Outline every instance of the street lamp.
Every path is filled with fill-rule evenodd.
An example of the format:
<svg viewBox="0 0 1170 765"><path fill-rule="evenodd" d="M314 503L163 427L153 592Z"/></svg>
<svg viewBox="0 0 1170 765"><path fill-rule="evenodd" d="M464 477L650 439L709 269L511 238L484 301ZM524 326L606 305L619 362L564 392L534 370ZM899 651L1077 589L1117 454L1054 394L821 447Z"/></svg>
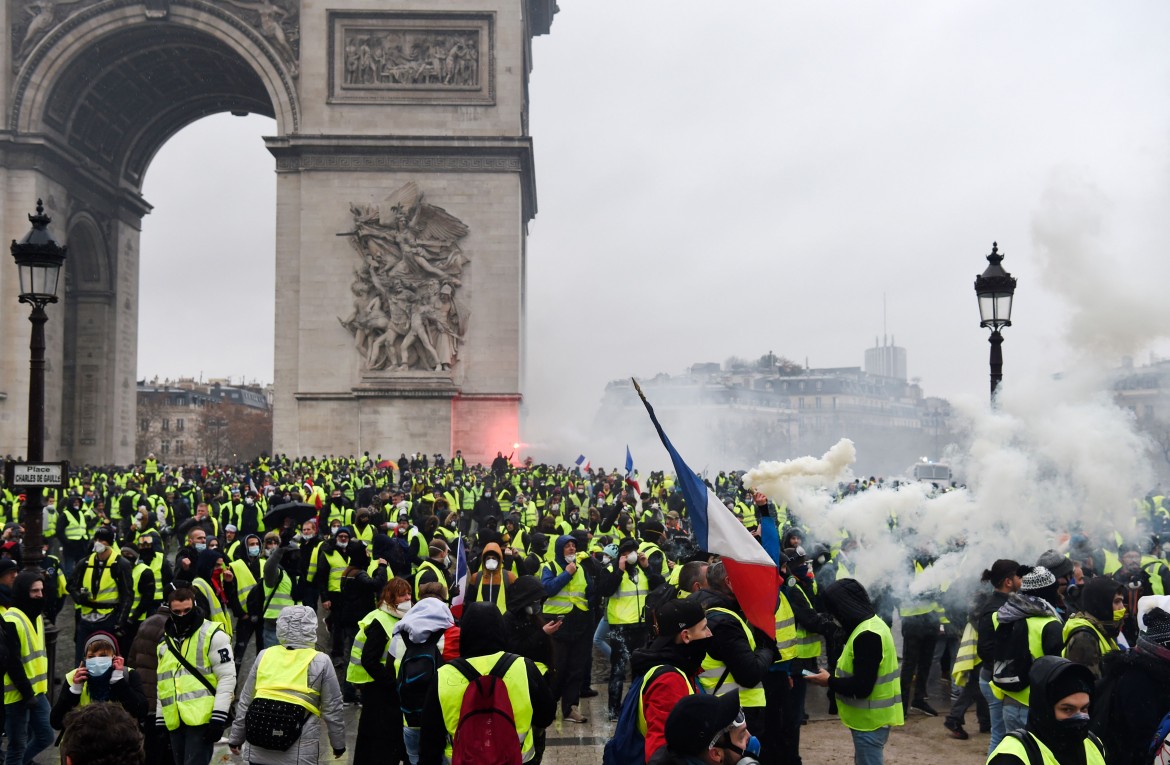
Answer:
<svg viewBox="0 0 1170 765"><path fill-rule="evenodd" d="M1003 256L998 251L997 243L993 242L992 252L986 256L989 265L984 272L976 277L975 288L978 300L981 320L980 326L992 329L989 341L991 346L990 357L990 387L993 404L997 386L1002 379L1002 345L1003 339L999 329L1011 325L1011 314L1013 298L1017 280L1001 267Z"/></svg>
<svg viewBox="0 0 1170 765"><path fill-rule="evenodd" d="M27 216L33 227L20 242L12 240L11 251L19 272L20 292L19 301L32 305L30 348L31 354L29 392L27 462L40 463L44 458L45 383L45 324L48 318L44 306L58 301L57 292L60 272L66 256L66 247L59 245L49 230L50 217L45 215L42 201L38 198L36 214ZM26 492L25 515L22 559L25 570L39 570L42 558L42 488L28 488Z"/></svg>

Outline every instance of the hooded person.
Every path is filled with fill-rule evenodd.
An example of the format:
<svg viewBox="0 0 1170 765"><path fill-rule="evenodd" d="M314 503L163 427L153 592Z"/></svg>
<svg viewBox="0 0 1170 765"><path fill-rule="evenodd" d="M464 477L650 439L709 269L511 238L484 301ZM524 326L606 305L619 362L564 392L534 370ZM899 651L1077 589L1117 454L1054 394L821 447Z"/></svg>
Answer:
<svg viewBox="0 0 1170 765"><path fill-rule="evenodd" d="M326 728L334 757L341 757L345 751L345 718L340 688L333 664L328 655L316 650L318 622L314 609L294 604L283 609L276 623L278 645L263 649L252 664L249 674L241 688L236 717L227 740L234 754L242 753L244 761L260 765L317 765ZM278 733L289 728L286 722L295 728L302 721L299 734L281 750Z"/></svg>
<svg viewBox="0 0 1170 765"><path fill-rule="evenodd" d="M493 541L484 545L480 557L480 569L469 577L465 602L487 602L496 606L502 613L507 610L507 601L510 588L516 579L515 575L505 570L501 544Z"/></svg>
<svg viewBox="0 0 1170 765"><path fill-rule="evenodd" d="M845 577L830 584L824 591L825 611L839 622L846 637L832 677L825 670L808 677L808 682L830 688L835 694L840 720L849 729L853 740L856 763L882 763L884 756L884 749L892 727L904 725L904 717L898 668L898 658L890 628L878 615L865 588L856 580Z"/></svg>
<svg viewBox="0 0 1170 765"><path fill-rule="evenodd" d="M666 744L666 721L672 710L682 699L698 692L697 678L711 638L705 613L697 601L688 598L670 601L660 607L657 612L658 636L646 647L635 650L631 656L632 678L641 678L641 717L638 730L645 730L645 757L647 761Z"/></svg>
<svg viewBox="0 0 1170 765"><path fill-rule="evenodd" d="M468 603L461 618L460 658L439 667L436 681L429 689L422 715L419 764L424 765L439 765L452 759L453 743L458 727L475 716L462 717L460 713L465 692L473 677L497 672L502 675L513 713L513 720L523 760L530 761L535 752L534 730L548 727L555 719L555 703L540 670L532 660L506 651L503 616L491 603Z"/></svg>
<svg viewBox="0 0 1170 765"><path fill-rule="evenodd" d="M90 636L84 645L84 659L79 666L65 675L66 690L60 692L50 715L50 723L54 729L63 730L66 715L73 709L94 702L111 702L119 704L137 721L144 722L147 712L147 703L141 676L125 665L125 661L118 650L116 638L108 633L98 632Z"/></svg>
<svg viewBox="0 0 1170 765"><path fill-rule="evenodd" d="M441 597L423 597L416 602L393 628L389 653L394 657L395 675L401 680L403 676L403 663L408 651L423 651L414 646L428 646L427 654L433 657L435 667L441 664L446 641L446 634L454 625L454 619L449 606ZM403 738L409 762L418 763L422 715L420 710L416 715L404 714ZM437 675L432 675L424 679L417 681L411 694L411 699L417 698L426 699ZM402 705L406 707L408 699L400 698ZM437 583L429 583L426 587L433 587ZM422 703L416 709L422 710ZM414 709L414 701L409 704Z"/></svg>
<svg viewBox="0 0 1170 765"><path fill-rule="evenodd" d="M21 571L12 584L12 605L3 615L1 622L6 652L3 677L5 718L4 723L7 740L7 762L28 763L35 759L36 755L53 743L53 733L49 722L48 679L49 669L45 651L45 628L42 614L44 603L44 581L40 571Z"/></svg>
<svg viewBox="0 0 1170 765"><path fill-rule="evenodd" d="M1015 677L1004 674L1020 662L1001 662L1015 646L1026 645L1032 662L1044 655L1059 656L1064 648L1062 623L1054 603L1057 597L1058 584L1054 575L1043 566L1037 566L1021 576L1021 590L1011 595L1006 603L996 612L995 647L996 668L992 684L1004 692L1002 715L1006 731L1026 726L1029 704L1029 690L1027 686L1017 690L1007 690L995 678L1011 682ZM1016 636L1015 630L1021 630L1027 635Z"/></svg>
<svg viewBox="0 0 1170 765"><path fill-rule="evenodd" d="M197 603L203 609L207 618L219 624L230 638L234 634L231 617L227 608L228 600L227 583L234 577L226 568L227 558L218 550L207 549L199 553L194 568L195 577L191 582L191 586L198 594Z"/></svg>
<svg viewBox="0 0 1170 765"><path fill-rule="evenodd" d="M1053 549L1048 549L1038 558L1037 565L1047 568L1056 579L1057 583L1056 593L1050 602L1063 614L1071 611L1066 602L1065 597L1069 586L1074 583L1073 579L1074 571L1074 562L1068 557Z"/></svg>
<svg viewBox="0 0 1170 765"><path fill-rule="evenodd" d="M1034 661L1029 673L1030 702L1028 722L1025 729L1013 731L1004 738L987 760L988 765L1028 765L1035 760L1029 753L1030 748L1039 752L1041 762L1063 765L1105 765L1103 748L1099 740L1089 732L1090 719L1089 708L1094 688L1094 676L1087 667L1057 656L1041 656Z"/></svg>
<svg viewBox="0 0 1170 765"><path fill-rule="evenodd" d="M1149 751L1165 715L1170 712L1170 596L1146 596L1139 601L1137 619L1140 629L1132 651L1108 653L1103 661L1103 673L1094 702L1091 730L1103 739L1111 765L1148 765L1153 759Z"/></svg>
<svg viewBox="0 0 1170 765"><path fill-rule="evenodd" d="M1124 587L1114 579L1106 577L1097 577L1086 583L1081 594L1082 610L1072 615L1063 627L1064 650L1062 656L1074 662L1089 667L1095 677L1101 677L1101 661L1108 653L1120 650L1116 640L1126 615Z"/></svg>
<svg viewBox="0 0 1170 765"><path fill-rule="evenodd" d="M590 605L594 583L584 567L577 564L578 542L570 535L562 535L555 541L554 560L545 564L541 573L541 582L547 597L544 606L544 615L562 621L562 626L554 636L554 661L556 673L552 690L554 697L560 701L563 720L582 724L588 720L577 709L583 681L589 664L594 630L593 614Z"/></svg>

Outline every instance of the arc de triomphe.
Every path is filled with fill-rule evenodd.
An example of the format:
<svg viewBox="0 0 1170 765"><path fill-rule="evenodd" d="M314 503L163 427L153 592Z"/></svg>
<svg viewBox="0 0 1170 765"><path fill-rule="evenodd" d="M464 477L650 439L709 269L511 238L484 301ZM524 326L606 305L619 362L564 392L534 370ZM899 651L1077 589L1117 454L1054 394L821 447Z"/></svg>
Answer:
<svg viewBox="0 0 1170 765"><path fill-rule="evenodd" d="M468 457L488 458L517 439L523 358L526 225L537 212L532 147L528 132L528 87L533 36L548 33L557 4L552 0L0 0L0 21L8 33L0 44L0 221L6 241L24 236L36 199L43 198L55 232L69 247L62 301L49 309L46 457L98 464L132 462L136 429L139 231L150 206L140 190L154 153L177 131L203 116L229 111L274 116L278 134L265 140L277 170L274 449L293 455L395 450L434 452L461 448ZM25 453L29 325L26 307L18 304L16 268L6 253L0 260L0 453ZM175 307L175 335L197 339L204 312L231 308L205 296L190 296Z"/></svg>

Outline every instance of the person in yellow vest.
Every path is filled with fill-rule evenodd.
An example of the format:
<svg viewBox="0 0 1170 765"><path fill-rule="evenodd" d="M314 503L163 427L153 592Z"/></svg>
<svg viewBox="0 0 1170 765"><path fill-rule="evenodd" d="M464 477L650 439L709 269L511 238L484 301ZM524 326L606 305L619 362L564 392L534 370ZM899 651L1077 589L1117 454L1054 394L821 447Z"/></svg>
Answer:
<svg viewBox="0 0 1170 765"><path fill-rule="evenodd" d="M1080 596L1081 610L1073 614L1063 626L1064 650L1061 654L1067 659L1088 667L1098 679L1102 674L1102 660L1107 654L1120 650L1116 640L1126 615L1126 608L1123 585L1108 577L1097 577L1085 583Z"/></svg>
<svg viewBox="0 0 1170 765"><path fill-rule="evenodd" d="M746 713L748 726L763 736L765 747L769 744L765 730L766 698L763 681L775 659L776 653L774 635L765 634L745 619L732 591L725 565L720 561L709 565L707 572L708 588L699 591L694 597L705 610L712 635L699 679L705 693L720 695L739 689L740 701Z"/></svg>
<svg viewBox="0 0 1170 765"><path fill-rule="evenodd" d="M644 610L649 592L663 583L664 579L650 563L645 552L641 552L635 539L625 539L619 544L616 555L608 567L603 567L598 578L598 596L607 598L606 617L609 627L607 640L610 650L610 671L607 715L610 722L616 721L622 704L624 679L633 651L647 643L648 631L644 619Z"/></svg>
<svg viewBox="0 0 1170 765"><path fill-rule="evenodd" d="M112 702L120 705L136 720L143 722L147 719L147 701L144 693L141 676L126 666L123 658L118 652L115 638L107 633L96 633L87 640L85 647L85 658L79 666L65 675L65 688L60 691L49 718L53 728L63 730L66 715L75 708L95 702Z"/></svg>
<svg viewBox="0 0 1170 765"><path fill-rule="evenodd" d="M450 575L447 573L452 562L450 549L442 539L432 539L428 547L429 556L418 568L413 580L415 603L420 599L419 590L422 585L431 582L437 582L447 587L451 586Z"/></svg>
<svg viewBox="0 0 1170 765"><path fill-rule="evenodd" d="M77 608L78 616L75 637L75 662L81 662L85 642L92 633L103 631L117 635L125 633L125 623L134 598L131 588L131 565L115 549L114 531L108 527L101 527L93 534L93 553L75 567L67 588Z"/></svg>
<svg viewBox="0 0 1170 765"><path fill-rule="evenodd" d="M533 661L506 651L504 623L500 611L486 602L467 604L462 616L460 636L460 657L441 666L423 707L419 756L419 765L439 765L452 760L460 726L475 717L460 717L464 696L474 677L492 674L502 678L511 705L516 737L523 762L530 762L535 755L534 730L548 727L555 718L555 702L541 672ZM483 745L483 742L467 742L472 745Z"/></svg>
<svg viewBox="0 0 1170 765"><path fill-rule="evenodd" d="M390 662L389 644L395 627L412 607L412 587L405 579L394 577L383 587L377 606L358 623L358 633L353 642L346 674L347 681L361 687L361 707L352 765L374 765L385 762L397 762L402 756L404 745L402 731L403 723L396 686L395 668Z"/></svg>
<svg viewBox="0 0 1170 765"><path fill-rule="evenodd" d="M850 730L854 745L855 761L858 765L881 765L884 761L884 749L892 727L904 725L897 654L891 630L877 614L864 587L852 578L839 579L828 587L823 594L826 611L838 621L847 635L832 678L826 670L807 677L808 683L832 689L835 693L841 722Z"/></svg>
<svg viewBox="0 0 1170 765"><path fill-rule="evenodd" d="M338 678L329 656L315 649L318 623L315 610L296 604L283 610L276 625L279 645L266 648L257 656L243 685L237 705L237 715L227 739L232 754L241 755L246 762L282 764L317 763L320 758L320 747L327 733L333 756L338 759L345 754L345 717Z"/></svg>
<svg viewBox="0 0 1170 765"><path fill-rule="evenodd" d="M516 575L504 569L503 553L499 544L495 542L488 542L483 548L480 558L480 570L472 574L468 580L465 602L488 602L494 604L503 614L507 609L507 597L508 589L515 581Z"/></svg>
<svg viewBox="0 0 1170 765"><path fill-rule="evenodd" d="M1014 731L1004 738L987 759L988 765L1026 765L1038 761L1051 765L1104 765L1106 759L1102 744L1089 730L1089 709L1094 689L1094 678L1088 668L1060 657L1044 656L1034 661L1029 674L1029 685L1031 689L1031 710L1026 728ZM1030 748L1039 755L1037 760L1029 754Z"/></svg>
<svg viewBox="0 0 1170 765"><path fill-rule="evenodd" d="M588 721L578 708L582 684L590 658L590 654L595 626L591 604L595 583L583 566L578 565L577 542L572 536L564 535L557 538L554 548L554 559L545 563L541 571L541 582L547 596L543 611L546 617L563 621L562 626L554 636L555 675L552 689L554 697L560 701L563 720L583 724Z"/></svg>
<svg viewBox="0 0 1170 765"><path fill-rule="evenodd" d="M12 606L3 613L1 624L8 658L4 671L3 682L5 716L4 723L7 742L6 762L28 764L43 750L52 744L54 739L50 718L50 703L48 699L48 666L42 613L44 602L44 582L39 571L22 571L13 582Z"/></svg>
<svg viewBox="0 0 1170 765"><path fill-rule="evenodd" d="M1022 637L1015 632L1021 629L1026 635L1026 645L1033 662L1043 655L1059 656L1063 649L1062 624L1055 606L1058 584L1054 575L1044 567L1036 566L1022 576L1020 591L1013 594L994 616L996 648ZM1025 727L1029 710L1030 691L1026 684L1021 690L1009 690L1000 684L1008 680L1000 671L997 658L997 666L992 683L993 689L999 688L1004 695L1002 713L1006 731Z"/></svg>
<svg viewBox="0 0 1170 765"><path fill-rule="evenodd" d="M233 659L230 636L215 622L206 619L196 604L196 592L190 588L182 587L171 592L168 602L169 615L162 638L157 647L157 699L155 713L155 729L168 732L176 764L190 765L210 763L215 743L223 736L236 682L236 667Z"/></svg>
<svg viewBox="0 0 1170 765"><path fill-rule="evenodd" d="M161 538L156 534L142 534L136 541L138 556L131 572L131 583L133 594L133 600L128 619L128 629L125 642L131 645L138 628L144 620L155 613L164 600L164 588L172 579L173 575L171 569L162 552Z"/></svg>

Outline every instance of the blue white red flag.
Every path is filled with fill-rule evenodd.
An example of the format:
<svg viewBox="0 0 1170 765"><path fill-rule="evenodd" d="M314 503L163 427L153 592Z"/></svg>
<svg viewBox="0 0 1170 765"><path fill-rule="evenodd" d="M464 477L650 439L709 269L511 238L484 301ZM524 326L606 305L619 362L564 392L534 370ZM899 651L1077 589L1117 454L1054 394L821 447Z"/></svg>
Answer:
<svg viewBox="0 0 1170 765"><path fill-rule="evenodd" d="M456 619L460 618L468 582L469 570L462 536L460 536L457 550L455 578L459 593L453 597L451 603L451 610Z"/></svg>
<svg viewBox="0 0 1170 765"><path fill-rule="evenodd" d="M626 449L625 468L626 477L628 478L632 477L634 466L633 458L627 443Z"/></svg>
<svg viewBox="0 0 1170 765"><path fill-rule="evenodd" d="M634 385L672 461L683 496L697 545L700 549L721 556L737 600L747 619L767 634L774 633L779 584L777 565L737 518L685 462L669 440L639 384L634 380Z"/></svg>
<svg viewBox="0 0 1170 765"><path fill-rule="evenodd" d="M582 453L575 461L575 464L579 471L583 473L590 469L590 463Z"/></svg>

